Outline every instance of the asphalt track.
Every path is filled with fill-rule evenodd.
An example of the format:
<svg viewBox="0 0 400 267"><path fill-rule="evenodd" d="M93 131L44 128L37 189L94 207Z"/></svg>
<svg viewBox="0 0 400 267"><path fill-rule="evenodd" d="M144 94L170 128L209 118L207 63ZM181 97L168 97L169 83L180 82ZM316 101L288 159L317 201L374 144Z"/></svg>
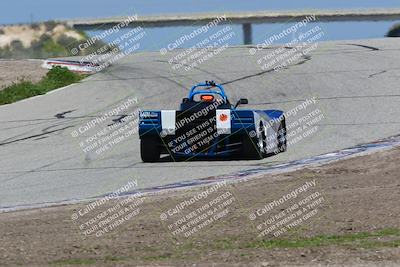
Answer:
<svg viewBox="0 0 400 267"><path fill-rule="evenodd" d="M0 107L0 208L94 197L113 191L134 179L138 180L139 188L146 188L230 173L308 157L395 135L400 133L400 39L375 39L377 40L322 42L307 58L302 58L287 68L278 72L261 70L256 61L266 50L251 56L248 47L232 47L208 60L197 68L188 72L184 70L174 71L168 63L168 58L157 52L140 53L128 56L103 72L90 77L81 83L38 97ZM292 145L287 152L259 161L211 161L173 162L166 160L159 163L147 164L141 163L138 136L133 136L99 156L85 155L79 145L80 137L72 138L71 132L94 118L103 114L129 98L137 97L140 109L176 109L180 101L187 93L191 85L205 80L214 80L223 84L232 99L247 97L250 103L246 108L264 109L275 108L290 110L311 97L317 97L316 106L322 111L325 118L319 122L317 132ZM287 119L289 124L299 118L294 116ZM104 124L111 124L113 117ZM134 111L132 106L127 113Z"/></svg>

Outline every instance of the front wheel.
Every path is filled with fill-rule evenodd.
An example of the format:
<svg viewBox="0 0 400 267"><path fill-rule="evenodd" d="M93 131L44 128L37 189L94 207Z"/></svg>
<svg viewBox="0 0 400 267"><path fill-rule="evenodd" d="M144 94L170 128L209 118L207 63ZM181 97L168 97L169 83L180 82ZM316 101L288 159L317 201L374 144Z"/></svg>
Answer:
<svg viewBox="0 0 400 267"><path fill-rule="evenodd" d="M160 158L161 151L160 146L160 139L156 136L145 136L141 138L140 143L141 158L143 162L155 162L159 160Z"/></svg>

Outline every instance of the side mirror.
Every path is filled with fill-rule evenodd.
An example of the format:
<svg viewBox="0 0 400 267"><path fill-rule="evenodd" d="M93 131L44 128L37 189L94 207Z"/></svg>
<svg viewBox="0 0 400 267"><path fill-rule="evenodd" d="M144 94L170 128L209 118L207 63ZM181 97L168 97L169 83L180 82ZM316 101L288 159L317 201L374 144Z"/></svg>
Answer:
<svg viewBox="0 0 400 267"><path fill-rule="evenodd" d="M237 107L240 105L248 104L248 99L242 98L238 100L234 107L236 108Z"/></svg>
<svg viewBox="0 0 400 267"><path fill-rule="evenodd" d="M182 104L183 103L189 102L189 98L183 98L182 100Z"/></svg>

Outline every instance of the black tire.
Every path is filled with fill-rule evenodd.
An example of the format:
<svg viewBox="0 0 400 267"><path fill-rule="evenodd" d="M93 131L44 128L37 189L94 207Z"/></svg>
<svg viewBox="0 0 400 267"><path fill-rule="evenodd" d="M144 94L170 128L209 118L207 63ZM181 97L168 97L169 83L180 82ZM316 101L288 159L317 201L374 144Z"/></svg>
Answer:
<svg viewBox="0 0 400 267"><path fill-rule="evenodd" d="M267 150L268 143L267 142L267 135L266 130L262 122L260 122L259 128L259 132L261 133L260 139L261 138L263 148L261 150L264 158L265 157L268 155Z"/></svg>
<svg viewBox="0 0 400 267"><path fill-rule="evenodd" d="M283 119L280 126L278 130L277 136L278 142L278 153L285 152L287 149L286 129L286 124L285 119Z"/></svg>
<svg viewBox="0 0 400 267"><path fill-rule="evenodd" d="M154 162L159 161L161 152L160 141L160 139L156 136L145 136L141 138L140 143L141 158L143 162Z"/></svg>
<svg viewBox="0 0 400 267"><path fill-rule="evenodd" d="M245 159L258 160L263 159L263 155L262 151L260 151L258 144L258 138L257 136L253 138L248 135L247 135L243 137L242 144L242 157Z"/></svg>

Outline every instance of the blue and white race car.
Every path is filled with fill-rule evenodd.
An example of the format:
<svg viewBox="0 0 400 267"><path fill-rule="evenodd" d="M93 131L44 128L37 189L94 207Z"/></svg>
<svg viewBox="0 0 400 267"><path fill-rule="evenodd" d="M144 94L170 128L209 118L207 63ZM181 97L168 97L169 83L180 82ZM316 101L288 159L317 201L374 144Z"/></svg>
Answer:
<svg viewBox="0 0 400 267"><path fill-rule="evenodd" d="M222 85L216 84L211 80L204 83L200 83L192 87L187 98L183 99L179 110L141 111L139 121L139 129L141 157L144 162L155 162L159 160L161 154L169 154L173 160L199 158L216 158L261 159L269 155L280 153L286 150L286 126L283 111L277 110L253 110L237 109L241 105L248 104L248 99L240 99L234 106L229 102Z"/></svg>

